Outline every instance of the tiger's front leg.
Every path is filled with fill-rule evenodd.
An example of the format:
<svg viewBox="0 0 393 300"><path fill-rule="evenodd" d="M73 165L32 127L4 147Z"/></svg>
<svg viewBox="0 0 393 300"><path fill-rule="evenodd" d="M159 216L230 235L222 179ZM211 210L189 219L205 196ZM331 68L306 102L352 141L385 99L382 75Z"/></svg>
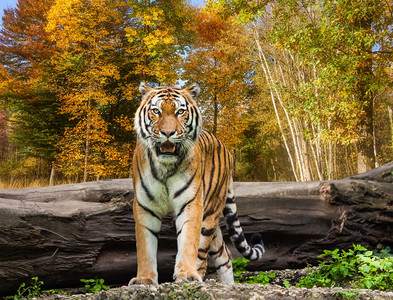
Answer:
<svg viewBox="0 0 393 300"><path fill-rule="evenodd" d="M129 285L136 284L158 284L157 263L157 253L158 235L161 225L161 218L152 211L142 206L138 202L136 197L133 204L133 208L135 223L136 240L137 252L137 277L130 280Z"/></svg>
<svg viewBox="0 0 393 300"><path fill-rule="evenodd" d="M178 248L178 252L176 258L176 262L174 275L174 279L177 281L185 280L194 281L203 281L197 270L197 260L199 243L202 225L203 205L201 188L194 197L184 203L176 213L177 242Z"/></svg>

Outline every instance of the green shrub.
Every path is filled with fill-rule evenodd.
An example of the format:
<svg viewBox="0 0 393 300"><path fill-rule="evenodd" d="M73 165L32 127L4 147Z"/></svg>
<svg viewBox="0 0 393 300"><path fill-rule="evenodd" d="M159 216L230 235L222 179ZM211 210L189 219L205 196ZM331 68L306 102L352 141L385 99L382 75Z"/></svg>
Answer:
<svg viewBox="0 0 393 300"><path fill-rule="evenodd" d="M251 284L257 284L266 285L270 283L270 280L276 277L276 274L274 273L268 273L261 271L259 271L258 274L254 275L251 275L247 276L243 282Z"/></svg>
<svg viewBox="0 0 393 300"><path fill-rule="evenodd" d="M23 299L30 299L38 297L42 295L41 288L42 284L43 286L43 281L41 281L36 277L32 277L32 283L28 286L27 287L26 283L22 283L19 287L16 294L12 296L7 296L6 299L18 300Z"/></svg>
<svg viewBox="0 0 393 300"><path fill-rule="evenodd" d="M319 265L320 269L301 279L296 286L309 288L314 286L325 287L335 287L333 286L360 288L387 290L393 289L393 258L390 252L390 248L381 249L376 251L371 251L360 245L353 245L353 249L349 249L348 251L336 249L332 251L326 250L319 257L330 257L330 261L321 261Z"/></svg>
<svg viewBox="0 0 393 300"><path fill-rule="evenodd" d="M359 299L360 297L360 295L357 289L356 290L342 291L340 290L336 292L341 296L340 299L350 300Z"/></svg>
<svg viewBox="0 0 393 300"><path fill-rule="evenodd" d="M241 257L238 258L232 261L232 263L235 280L236 283L240 283L259 284L266 285L270 283L270 280L276 276L274 273L268 273L261 271L260 271L256 274L250 274L245 272L247 272L246 267L249 262L249 260L245 258Z"/></svg>
<svg viewBox="0 0 393 300"><path fill-rule="evenodd" d="M109 290L110 287L104 284L104 279L100 278L97 278L93 279L80 279L81 282L86 284L83 290L84 293L94 293L99 292L103 290Z"/></svg>
<svg viewBox="0 0 393 300"><path fill-rule="evenodd" d="M22 283L19 287L16 294L12 296L7 296L6 299L13 300L30 299L40 297L45 295L58 294L71 294L65 291L59 290L42 290L42 286L45 284L36 277L32 277L32 281L31 284L27 286L26 283ZM85 286L83 290L84 293L95 293L104 290L108 290L110 287L104 284L104 279L94 278L96 279L80 279L81 282L85 283Z"/></svg>
<svg viewBox="0 0 393 300"><path fill-rule="evenodd" d="M236 259L232 259L232 265L233 271L235 275L240 275L244 272L246 272L246 267L249 262L249 260L243 257L239 257Z"/></svg>

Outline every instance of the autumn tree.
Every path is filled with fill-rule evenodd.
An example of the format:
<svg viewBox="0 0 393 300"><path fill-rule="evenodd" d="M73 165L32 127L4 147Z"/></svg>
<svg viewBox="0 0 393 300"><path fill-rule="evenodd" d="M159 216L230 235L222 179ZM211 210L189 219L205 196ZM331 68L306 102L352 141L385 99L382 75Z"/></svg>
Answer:
<svg viewBox="0 0 393 300"><path fill-rule="evenodd" d="M58 158L60 167L67 175L77 175L83 171L83 180L87 181L90 175L98 178L105 176L123 176L129 174L132 148L135 139L132 133L132 119L138 103L133 101L140 98L136 88L142 80L158 83L175 83L176 73L174 62L192 36L191 9L185 1L133 1L87 0L72 1L57 0L48 14L48 24L47 29L58 50L54 56L52 63L56 72L54 84L61 95L63 112L68 114L71 121L75 121L75 125L67 128L64 136L58 144L61 152Z"/></svg>
<svg viewBox="0 0 393 300"><path fill-rule="evenodd" d="M5 10L3 20L2 28L0 32L0 108L5 108L9 110L10 136L10 142L18 146L17 154L18 159L25 157L34 157L45 160L49 165L53 165L56 148L57 137L67 124L67 118L59 113L59 103L55 92L48 84L49 61L54 52L53 44L50 40L45 30L46 22L46 15L53 1L33 0L19 0L16 7Z"/></svg>
<svg viewBox="0 0 393 300"><path fill-rule="evenodd" d="M232 149L239 144L242 132L247 125L246 112L250 89L250 81L247 81L247 76L250 71L249 40L244 28L233 23L229 20L220 17L214 9L207 10L201 7L197 17L196 31L197 35L196 42L185 59L184 72L183 76L191 81L196 81L200 83L203 91L199 100L199 104L204 116L204 126L218 136L228 147Z"/></svg>
<svg viewBox="0 0 393 300"><path fill-rule="evenodd" d="M6 127L7 121L7 111L3 111L1 112L0 113L0 159L4 159L6 156L8 139Z"/></svg>
<svg viewBox="0 0 393 300"><path fill-rule="evenodd" d="M59 160L59 167L68 175L75 175L83 169L83 182L88 180L90 173L98 178L106 173L101 160L110 156L109 152L118 157L115 149L110 149L110 143L114 139L108 132L108 125L103 118L100 111L103 106L117 102L114 94L107 91L104 87L107 83L118 80L120 76L114 55L122 45L119 29L123 29L123 15L127 10L124 2L118 1L65 1L57 0L48 13L48 24L46 29L58 50L54 56L52 62L56 75L54 84L61 96L62 112L69 115L69 119L75 122L75 126L67 128L63 138L57 145L60 149Z"/></svg>
<svg viewBox="0 0 393 300"><path fill-rule="evenodd" d="M130 57L135 66L130 72L136 75L140 80L147 81L157 84L175 84L178 78L181 58L192 43L194 36L195 8L184 0L179 1L175 0L161 0L155 1L146 0L142 1L127 1L130 6L130 16L131 22L125 29L130 44L127 49L127 53Z"/></svg>

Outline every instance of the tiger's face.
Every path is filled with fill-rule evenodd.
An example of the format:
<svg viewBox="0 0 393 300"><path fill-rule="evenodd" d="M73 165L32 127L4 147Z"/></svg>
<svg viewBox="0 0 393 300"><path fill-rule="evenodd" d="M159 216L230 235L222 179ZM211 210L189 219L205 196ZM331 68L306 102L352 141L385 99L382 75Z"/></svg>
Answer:
<svg viewBox="0 0 393 300"><path fill-rule="evenodd" d="M142 144L150 149L161 162L176 162L179 157L183 157L199 136L202 121L200 112L195 101L200 91L199 84L193 84L184 89L171 86L166 86L153 88L142 82L139 89L143 97L142 102L136 113L135 122L135 129Z"/></svg>

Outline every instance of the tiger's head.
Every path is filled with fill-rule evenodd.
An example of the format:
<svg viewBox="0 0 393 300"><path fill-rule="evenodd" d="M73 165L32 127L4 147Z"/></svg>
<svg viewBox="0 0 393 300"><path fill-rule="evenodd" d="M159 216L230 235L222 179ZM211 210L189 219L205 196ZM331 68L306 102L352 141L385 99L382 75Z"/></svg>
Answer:
<svg viewBox="0 0 393 300"><path fill-rule="evenodd" d="M149 148L159 161L169 163L177 161L179 157L184 157L188 150L197 140L202 126L202 120L200 111L195 100L200 92L200 86L196 82L183 89L172 86L164 86L153 88L143 82L139 85L139 90L142 95L142 101L136 113L134 127L141 144Z"/></svg>

